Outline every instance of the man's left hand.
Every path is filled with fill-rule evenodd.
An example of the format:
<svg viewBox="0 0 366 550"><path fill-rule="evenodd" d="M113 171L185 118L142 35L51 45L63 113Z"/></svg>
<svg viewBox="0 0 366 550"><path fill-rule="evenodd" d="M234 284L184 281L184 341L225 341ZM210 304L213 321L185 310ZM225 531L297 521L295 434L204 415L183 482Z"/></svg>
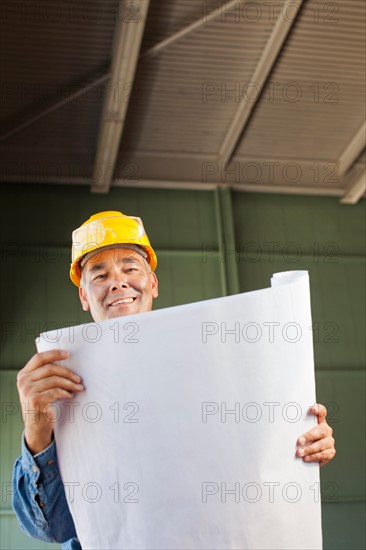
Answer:
<svg viewBox="0 0 366 550"><path fill-rule="evenodd" d="M335 441L332 436L333 432L332 428L327 424L326 420L327 412L326 407L320 404L315 404L310 408L309 412L317 416L318 425L307 432L300 436L297 442L298 448L296 452L296 456L301 457L306 462L319 462L320 466L323 466L333 459L336 453L335 446Z"/></svg>

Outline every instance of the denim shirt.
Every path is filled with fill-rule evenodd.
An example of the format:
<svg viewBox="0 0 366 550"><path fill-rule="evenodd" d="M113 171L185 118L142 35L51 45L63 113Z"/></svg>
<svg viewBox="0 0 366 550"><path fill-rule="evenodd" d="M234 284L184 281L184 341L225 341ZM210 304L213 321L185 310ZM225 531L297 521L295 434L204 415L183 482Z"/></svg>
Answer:
<svg viewBox="0 0 366 550"><path fill-rule="evenodd" d="M68 507L65 491L59 472L56 450L56 446L54 441L43 451L33 456L26 446L23 433L22 440L22 456L17 459L13 472L13 507L21 527L29 536L48 542L55 542L62 543L62 550L81 550L81 546L76 534L74 523Z"/></svg>

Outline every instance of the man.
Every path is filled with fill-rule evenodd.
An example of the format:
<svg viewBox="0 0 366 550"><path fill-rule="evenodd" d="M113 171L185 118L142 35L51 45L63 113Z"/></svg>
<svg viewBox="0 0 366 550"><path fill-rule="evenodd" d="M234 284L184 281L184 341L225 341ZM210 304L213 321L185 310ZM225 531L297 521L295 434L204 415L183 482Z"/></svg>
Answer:
<svg viewBox="0 0 366 550"><path fill-rule="evenodd" d="M80 546L69 510L57 463L56 447L53 438L53 428L55 420L50 405L60 399L70 399L84 389L79 376L61 364L68 354L58 349L34 355L18 375L17 383L25 426L22 444L22 455L15 464L13 479L13 506L21 526L29 535L45 541L63 543L63 549L80 550ZM158 281L154 271L158 262L140 219L126 216L119 212L108 211L95 214L73 233L73 245L70 278L79 288L79 296L83 309L90 312L95 322L121 316L151 311L153 301L158 295ZM318 420L318 425L298 438L297 456L308 462L318 461L323 466L336 455L332 430L325 421L326 409L321 405L314 405L311 410Z"/></svg>

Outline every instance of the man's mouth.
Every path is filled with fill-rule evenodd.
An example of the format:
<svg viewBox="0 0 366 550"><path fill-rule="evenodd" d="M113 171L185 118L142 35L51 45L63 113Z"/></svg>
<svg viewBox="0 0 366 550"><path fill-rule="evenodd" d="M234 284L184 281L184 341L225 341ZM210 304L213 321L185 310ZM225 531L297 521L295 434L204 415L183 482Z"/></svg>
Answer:
<svg viewBox="0 0 366 550"><path fill-rule="evenodd" d="M136 299L136 297L127 297L125 298L116 300L110 304L109 303L109 307L115 307L120 305L133 303Z"/></svg>

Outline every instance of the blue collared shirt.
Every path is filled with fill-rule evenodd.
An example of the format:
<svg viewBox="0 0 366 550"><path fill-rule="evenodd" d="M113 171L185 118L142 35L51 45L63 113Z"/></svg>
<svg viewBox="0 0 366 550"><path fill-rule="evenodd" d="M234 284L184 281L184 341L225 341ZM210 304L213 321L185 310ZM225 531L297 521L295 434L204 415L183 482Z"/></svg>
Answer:
<svg viewBox="0 0 366 550"><path fill-rule="evenodd" d="M13 508L16 514L21 528L30 536L48 542L55 542L62 543L62 550L81 550L81 546L77 536L73 520L69 510L64 487L60 475L56 451L56 446L54 441L43 451L33 456L26 446L23 433L22 440L22 456L18 458L15 464L13 474Z"/></svg>

